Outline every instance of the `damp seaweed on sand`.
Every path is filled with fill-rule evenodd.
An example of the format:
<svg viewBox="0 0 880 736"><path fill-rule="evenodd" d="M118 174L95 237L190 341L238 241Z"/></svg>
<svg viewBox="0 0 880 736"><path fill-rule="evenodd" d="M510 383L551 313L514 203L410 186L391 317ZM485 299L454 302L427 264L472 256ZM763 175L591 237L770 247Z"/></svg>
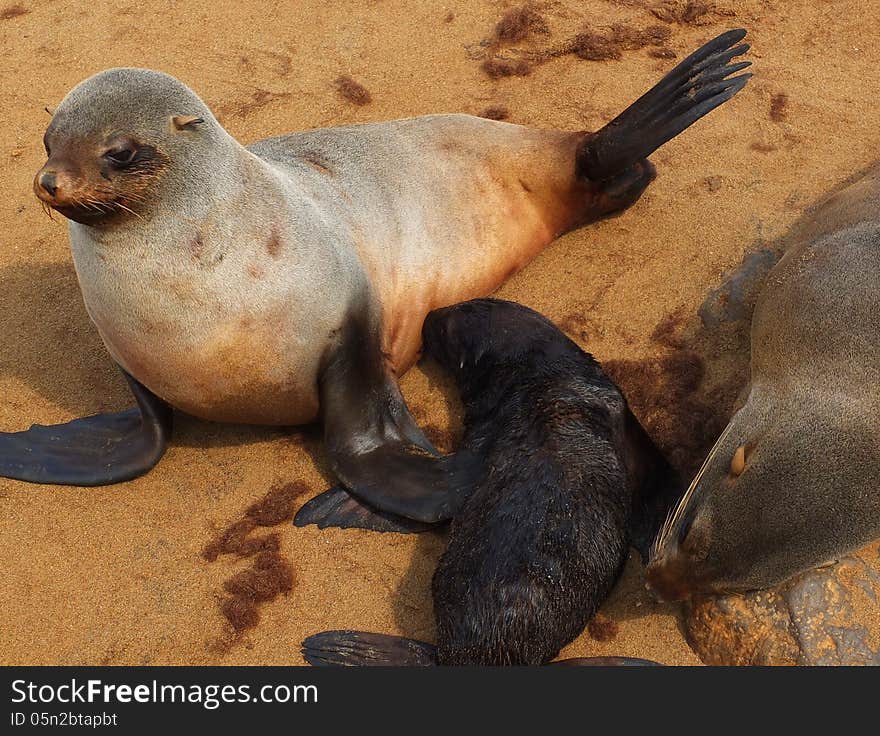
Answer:
<svg viewBox="0 0 880 736"><path fill-rule="evenodd" d="M522 60L510 60L490 58L483 61L481 65L483 72L492 79L496 79L515 76L522 77L529 75L532 71L532 66L528 61Z"/></svg>
<svg viewBox="0 0 880 736"><path fill-rule="evenodd" d="M665 0L650 8L651 15L664 22L685 25L705 25L711 22L718 16L730 16L735 15L734 11L718 8L715 4L701 0Z"/></svg>
<svg viewBox="0 0 880 736"><path fill-rule="evenodd" d="M578 34L568 42L565 53L572 53L578 58L585 60L595 61L618 60L622 58L622 52L618 43L609 36L591 31L585 31Z"/></svg>
<svg viewBox="0 0 880 736"><path fill-rule="evenodd" d="M671 38L671 30L667 27L655 24L642 29L622 24L613 24L608 30L585 29L558 47L545 52L546 58L571 54L581 59L595 61L620 60L624 51L637 50L644 48L659 49Z"/></svg>
<svg viewBox="0 0 880 736"><path fill-rule="evenodd" d="M543 16L532 3L526 3L521 6L508 10L497 23L494 30L493 39L496 43L510 44L523 41L538 33L548 33L549 29Z"/></svg>
<svg viewBox="0 0 880 736"><path fill-rule="evenodd" d="M492 105L487 107L477 115L481 117L493 120L500 121L507 120L510 116L510 112L508 108L502 105Z"/></svg>
<svg viewBox="0 0 880 736"><path fill-rule="evenodd" d="M293 519L297 499L309 489L301 482L275 485L264 497L246 509L243 518L227 526L203 550L202 556L211 563L223 554L233 554L240 558L251 558L250 566L236 573L223 584L224 593L219 600L220 610L237 637L225 642L221 648L231 645L242 632L257 625L260 617L259 605L291 591L294 584L294 575L291 565L280 553L281 543L279 534L273 533L256 536L251 534L255 529L276 526Z"/></svg>
<svg viewBox="0 0 880 736"><path fill-rule="evenodd" d="M220 601L221 611L234 630L238 634L257 625L260 617L259 604L269 602L292 590L295 580L291 565L276 551L264 551L257 555L252 566L236 574L224 583L224 589L228 595Z"/></svg>
<svg viewBox="0 0 880 736"><path fill-rule="evenodd" d="M776 93L771 96L769 114L771 120L775 122L782 122L787 118L788 98L787 93Z"/></svg>
<svg viewBox="0 0 880 736"><path fill-rule="evenodd" d="M256 523L251 519L247 518L238 521L228 526L204 548L202 555L208 562L214 562L221 554L234 554L239 552L248 534L256 527Z"/></svg>
<svg viewBox="0 0 880 736"><path fill-rule="evenodd" d="M252 505L246 510L245 515L251 519L259 526L275 526L293 518L297 499L309 490L303 483L286 483L272 488L264 498Z"/></svg>
<svg viewBox="0 0 880 736"><path fill-rule="evenodd" d="M672 34L671 29L667 26L656 24L640 29L622 24L612 24L610 36L622 50L637 50L649 46L661 46L669 40Z"/></svg>
<svg viewBox="0 0 880 736"><path fill-rule="evenodd" d="M362 84L349 75L340 75L334 82L337 92L343 99L357 106L363 106L372 102L372 96L368 89Z"/></svg>
<svg viewBox="0 0 880 736"><path fill-rule="evenodd" d="M612 640L619 634L619 625L613 620L601 613L597 613L589 622L587 626L587 630L591 638L600 642L607 642Z"/></svg>
<svg viewBox="0 0 880 736"><path fill-rule="evenodd" d="M271 551L265 551L257 555L253 566L237 573L223 584L224 590L234 596L257 602L264 602L272 600L282 593L288 593L292 589L294 580L292 569L290 565L279 553Z"/></svg>
<svg viewBox="0 0 880 736"><path fill-rule="evenodd" d="M245 630L255 627L259 622L260 617L258 608L255 602L243 598L233 597L229 597L223 599L220 603L220 608L223 615L230 624L236 633L240 633Z"/></svg>

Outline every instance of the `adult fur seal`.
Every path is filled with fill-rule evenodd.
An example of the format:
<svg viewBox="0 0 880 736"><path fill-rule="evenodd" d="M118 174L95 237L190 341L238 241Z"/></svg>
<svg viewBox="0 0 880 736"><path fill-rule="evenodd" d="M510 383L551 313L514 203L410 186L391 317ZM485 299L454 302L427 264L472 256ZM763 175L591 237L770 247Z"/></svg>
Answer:
<svg viewBox="0 0 880 736"><path fill-rule="evenodd" d="M433 661L447 665L537 665L552 661L561 648L578 636L607 596L622 569L631 539L630 525L657 492L673 486L671 470L628 409L626 401L595 360L540 314L514 303L486 299L468 302L429 313L424 326L424 350L455 378L466 411L461 447L449 457L452 466L463 457L474 478L470 487L448 501L452 524L449 540L432 580L438 647L400 638L355 632L325 632L304 641L304 656L312 663L346 663L422 664ZM640 540L649 543L650 529Z"/></svg>
<svg viewBox="0 0 880 736"><path fill-rule="evenodd" d="M770 272L756 304L751 330L751 379L745 401L730 422L657 539L647 579L667 599L681 599L695 592L743 591L773 586L796 574L834 560L880 537L880 392L880 333L876 327L880 308L880 167L876 167L824 201L790 234L785 255Z"/></svg>
<svg viewBox="0 0 880 736"><path fill-rule="evenodd" d="M434 517L430 504L410 509L411 482L446 487L430 444L411 417L395 382L418 355L422 318L433 308L489 293L562 232L623 209L636 201L655 173L645 156L742 89L750 74L729 77L749 63L730 61L747 50L740 29L723 34L683 61L648 93L596 134L538 130L462 115L445 115L304 132L241 146L221 127L206 105L188 87L161 72L112 68L79 84L60 103L44 136L48 159L33 182L40 201L69 218L71 248L86 307L112 357L128 376L139 409L0 436L0 474L33 482L94 485L123 481L148 471L161 457L171 432L171 406L208 420L287 425L322 419L332 468L349 489L375 502L391 498L392 511Z"/></svg>

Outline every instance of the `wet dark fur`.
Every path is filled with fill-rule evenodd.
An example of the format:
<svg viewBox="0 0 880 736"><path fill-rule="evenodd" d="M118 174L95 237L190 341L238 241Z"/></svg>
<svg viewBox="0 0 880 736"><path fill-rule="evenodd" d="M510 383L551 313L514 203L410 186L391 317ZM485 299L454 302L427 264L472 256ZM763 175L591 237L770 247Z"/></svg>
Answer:
<svg viewBox="0 0 880 736"><path fill-rule="evenodd" d="M540 664L552 660L563 646L578 636L608 594L622 568L627 554L633 490L628 480L626 430L628 411L624 398L597 363L541 315L513 303L479 299L433 313L424 327L425 351L455 375L466 411L464 445L486 457L486 468L472 495L454 517L449 543L435 573L432 586L438 629L438 661L443 664Z"/></svg>

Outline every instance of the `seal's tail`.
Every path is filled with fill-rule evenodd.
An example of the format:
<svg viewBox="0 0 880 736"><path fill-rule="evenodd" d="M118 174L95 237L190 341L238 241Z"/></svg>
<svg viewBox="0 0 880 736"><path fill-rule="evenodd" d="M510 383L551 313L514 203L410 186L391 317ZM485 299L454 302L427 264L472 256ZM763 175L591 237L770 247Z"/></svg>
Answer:
<svg viewBox="0 0 880 736"><path fill-rule="evenodd" d="M302 653L307 662L314 666L433 666L437 664L436 647L427 643L402 637L346 630L320 632L303 640Z"/></svg>
<svg viewBox="0 0 880 736"><path fill-rule="evenodd" d="M655 86L599 131L586 137L579 147L576 156L576 174L594 181L603 181L618 175L639 161L645 159L658 148L740 91L752 75L748 73L733 77L731 75L749 66L751 62L746 61L730 64L731 60L745 53L750 47L746 44L736 45L747 35L744 29L735 29L722 34L706 44L682 61Z"/></svg>

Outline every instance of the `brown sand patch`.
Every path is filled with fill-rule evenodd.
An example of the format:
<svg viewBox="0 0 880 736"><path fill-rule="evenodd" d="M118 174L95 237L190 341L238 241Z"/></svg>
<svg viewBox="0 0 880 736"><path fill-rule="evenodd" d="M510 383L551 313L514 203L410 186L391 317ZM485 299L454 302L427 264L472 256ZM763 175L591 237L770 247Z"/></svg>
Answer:
<svg viewBox="0 0 880 736"><path fill-rule="evenodd" d="M507 107L500 105L493 105L485 108L478 116L489 119L501 121L506 120L510 117L510 113Z"/></svg>
<svg viewBox="0 0 880 736"><path fill-rule="evenodd" d="M8 6L0 10L0 20L8 20L25 15L31 12L30 9L20 4L16 4L14 5Z"/></svg>
<svg viewBox="0 0 880 736"><path fill-rule="evenodd" d="M340 75L334 82L337 92L342 98L351 103L358 106L363 106L372 102L372 96L368 89L349 75Z"/></svg>
<svg viewBox="0 0 880 736"><path fill-rule="evenodd" d="M788 96L784 93L776 93L771 96L769 113L770 119L776 122L782 122L787 118Z"/></svg>
<svg viewBox="0 0 880 736"><path fill-rule="evenodd" d="M703 357L688 346L682 334L683 318L681 312L674 312L663 319L654 329L651 337L660 354L640 360L611 360L603 362L603 368L624 393L636 416L675 468L692 474L727 423L727 414L723 409L729 402L729 392L719 389L701 391L706 369Z"/></svg>
<svg viewBox="0 0 880 736"><path fill-rule="evenodd" d="M257 111L270 105L278 100L289 99L292 93L284 92L274 92L264 89L256 89L245 99L221 108L221 111L239 118L245 118Z"/></svg>

